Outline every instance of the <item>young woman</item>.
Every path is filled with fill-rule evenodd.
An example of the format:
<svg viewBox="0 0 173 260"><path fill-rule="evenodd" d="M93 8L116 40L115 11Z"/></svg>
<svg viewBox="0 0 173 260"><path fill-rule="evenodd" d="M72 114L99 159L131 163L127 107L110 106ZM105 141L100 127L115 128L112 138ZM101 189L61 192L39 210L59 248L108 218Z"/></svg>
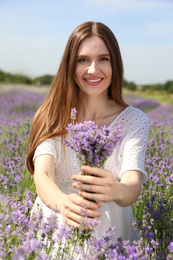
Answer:
<svg viewBox="0 0 173 260"><path fill-rule="evenodd" d="M137 239L137 234L132 225L133 217L131 206L137 199L141 190L141 184L147 180L147 175L144 169L144 162L149 130L149 125L147 117L142 111L126 104L122 99L123 65L121 55L118 43L114 35L108 27L101 23L87 22L78 26L72 33L69 39L58 71L54 79L50 90L44 102L35 115L29 140L27 164L30 171L34 176L35 183L38 196L36 200L35 205L39 204L46 218L51 213L53 209L58 208L59 221L78 229L82 218L81 213L83 205L87 207L86 212L87 218L97 218L101 220L101 225L95 229L95 235L100 239L108 226L115 226L115 231L114 242L119 237L132 241ZM94 167L84 166L80 169L76 158L76 154L68 147L64 148L62 140L66 134L65 128L70 121L70 112L73 107L77 107L77 122L83 122L89 120L93 120L99 127L105 125L113 128L114 123L123 122L123 138L107 161L104 169ZM79 174L80 170L96 176L86 176ZM96 200L96 203L89 200Z"/></svg>

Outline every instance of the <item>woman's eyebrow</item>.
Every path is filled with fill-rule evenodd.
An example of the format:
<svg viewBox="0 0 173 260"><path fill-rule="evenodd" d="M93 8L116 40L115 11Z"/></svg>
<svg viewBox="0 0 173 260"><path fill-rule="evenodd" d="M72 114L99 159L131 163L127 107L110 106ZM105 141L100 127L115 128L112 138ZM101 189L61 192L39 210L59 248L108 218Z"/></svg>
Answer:
<svg viewBox="0 0 173 260"><path fill-rule="evenodd" d="M105 53L103 54L99 54L98 57L107 56L111 57L110 56L110 54L109 53ZM79 57L83 57L87 58L91 56L89 56L84 54L81 54L76 56L78 58Z"/></svg>
<svg viewBox="0 0 173 260"><path fill-rule="evenodd" d="M79 57L85 57L86 58L90 56L83 54L79 54L81 55L76 55L77 59Z"/></svg>
<svg viewBox="0 0 173 260"><path fill-rule="evenodd" d="M98 55L98 57L103 56L109 56L110 58L110 54L108 53L104 53L106 54L102 54Z"/></svg>

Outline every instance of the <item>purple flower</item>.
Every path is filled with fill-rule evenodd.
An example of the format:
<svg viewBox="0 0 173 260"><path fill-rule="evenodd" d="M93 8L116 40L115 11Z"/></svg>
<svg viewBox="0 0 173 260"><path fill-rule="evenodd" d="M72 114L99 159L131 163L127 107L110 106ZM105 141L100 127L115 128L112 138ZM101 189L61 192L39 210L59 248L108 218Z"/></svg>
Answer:
<svg viewBox="0 0 173 260"><path fill-rule="evenodd" d="M102 239L98 240L91 234L91 238L87 241L85 251L82 246L76 243L76 239L73 235L74 229L69 229L66 227L59 228L58 220L52 216L45 221L42 212L30 214L35 194L33 180L27 172L25 163L26 159L26 147L31 125L32 117L42 101L45 95L21 90L13 90L9 92L0 92L0 179L1 183L0 204L0 258L5 259L26 259L47 260L51 258L51 251L59 244L61 248L57 257L59 260L64 259L85 259L89 260L110 259L135 259L148 260L149 256L152 259L173 259L173 244L172 239L173 229L172 216L173 208L172 199L173 165L172 147L173 141L173 106L169 105L163 105L132 96L131 101L132 105L138 107L144 111L156 107L147 113L150 121L150 135L147 148L146 168L149 178L148 182L144 184L139 200L133 206L136 222L135 226L139 228L141 239L132 244L120 238L116 243L112 243L112 232L111 227ZM87 163L91 166L90 161L100 167L104 164L104 158L110 154L114 148L107 140L111 133L109 128L105 127L100 129L95 128L95 124L91 123L84 126L79 124L75 130L71 127L71 135L75 134L76 138L72 144L77 153L82 150L83 154L81 158L85 164L86 156L88 159ZM72 115L72 123L76 118L76 110L74 109ZM47 237L51 243L47 244ZM98 152L100 149L102 157ZM25 189L27 184L29 190ZM97 135L97 139L92 137ZM69 256L69 252L74 255Z"/></svg>
<svg viewBox="0 0 173 260"><path fill-rule="evenodd" d="M71 115L70 116L71 120L75 120L76 118L77 111L76 108L72 108L71 111Z"/></svg>
<svg viewBox="0 0 173 260"><path fill-rule="evenodd" d="M170 243L168 247L168 249L172 254L173 252L173 241L171 242Z"/></svg>
<svg viewBox="0 0 173 260"><path fill-rule="evenodd" d="M81 164L103 167L106 160L112 153L114 149L122 137L122 125L115 124L113 128L108 127L104 126L99 130L97 125L92 121L86 121L83 123L78 123L74 124L70 123L67 128L68 134L67 138L65 138L64 143L76 152L78 157ZM74 112L72 109L72 115ZM76 109L75 112L76 114Z"/></svg>

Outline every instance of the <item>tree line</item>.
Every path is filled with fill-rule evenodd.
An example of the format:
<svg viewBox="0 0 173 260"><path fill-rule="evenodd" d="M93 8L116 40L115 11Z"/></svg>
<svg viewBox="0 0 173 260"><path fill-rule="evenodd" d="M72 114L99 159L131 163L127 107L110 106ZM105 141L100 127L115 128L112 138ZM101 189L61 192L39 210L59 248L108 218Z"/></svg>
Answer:
<svg viewBox="0 0 173 260"><path fill-rule="evenodd" d="M0 71L0 82L4 83L13 84L28 84L45 85L49 85L52 83L54 76L55 75L50 75L48 74L32 79L30 77L20 74L13 74L5 72L1 70ZM162 84L149 84L140 86L140 87L133 82L130 82L124 79L123 82L123 88L133 91L140 89L140 90L145 91L165 91L169 93L173 93L173 80L167 81L166 83Z"/></svg>
<svg viewBox="0 0 173 260"><path fill-rule="evenodd" d="M20 74L13 74L5 72L1 70L0 71L0 81L1 83L14 84L28 84L45 85L50 85L54 77L54 75L50 75L48 74L32 79L30 77Z"/></svg>
<svg viewBox="0 0 173 260"><path fill-rule="evenodd" d="M133 82L129 82L125 80L123 82L123 87L129 90L134 91L140 89L142 91L165 91L169 93L173 93L173 80L170 80L163 84L151 84L141 85L140 87L138 86Z"/></svg>

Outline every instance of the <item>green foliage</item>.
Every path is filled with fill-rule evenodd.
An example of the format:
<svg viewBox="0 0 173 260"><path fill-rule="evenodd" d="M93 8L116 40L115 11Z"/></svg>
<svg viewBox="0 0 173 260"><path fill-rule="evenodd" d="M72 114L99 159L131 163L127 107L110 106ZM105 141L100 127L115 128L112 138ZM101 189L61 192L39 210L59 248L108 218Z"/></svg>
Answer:
<svg viewBox="0 0 173 260"><path fill-rule="evenodd" d="M14 75L9 73L3 72L1 69L0 72L0 82L8 83L21 84L31 84L32 82L32 80L28 77L24 75L18 74L14 74Z"/></svg>
<svg viewBox="0 0 173 260"><path fill-rule="evenodd" d="M1 69L0 71L0 82L4 82L5 80L5 74Z"/></svg>
<svg viewBox="0 0 173 260"><path fill-rule="evenodd" d="M33 83L40 85L50 85L52 83L54 76L52 75L47 75L49 74L39 77L35 78L33 81Z"/></svg>
<svg viewBox="0 0 173 260"><path fill-rule="evenodd" d="M135 83L133 82L128 82L128 81L124 79L123 82L123 87L131 91L133 91L137 90L137 87Z"/></svg>
<svg viewBox="0 0 173 260"><path fill-rule="evenodd" d="M29 77L22 75L18 74L14 74L12 78L13 79L13 83L24 84L31 84L32 82L32 81Z"/></svg>
<svg viewBox="0 0 173 260"><path fill-rule="evenodd" d="M52 82L54 78L54 75L47 74L36 78L32 79L27 76L20 74L13 74L5 72L4 71L0 69L0 82L12 84L27 84L46 85L50 85ZM173 93L173 81L169 80L171 81L168 81L164 84L152 84L142 85L141 91L164 91L168 93ZM133 82L129 82L125 79L123 79L123 88L124 88L131 91L135 91L138 89L137 85Z"/></svg>
<svg viewBox="0 0 173 260"><path fill-rule="evenodd" d="M173 93L173 81L168 81L164 84L154 84L150 85L152 84L144 85L142 86L142 90L145 91L165 91L169 93Z"/></svg>
<svg viewBox="0 0 173 260"><path fill-rule="evenodd" d="M167 81L165 84L165 90L170 93L173 93L173 81Z"/></svg>
<svg viewBox="0 0 173 260"><path fill-rule="evenodd" d="M128 81L125 79L123 79L123 87L126 87L128 85Z"/></svg>
<svg viewBox="0 0 173 260"><path fill-rule="evenodd" d="M149 90L156 91L163 91L165 89L164 84L151 84L153 85L149 84L147 85L143 85L142 88L143 91Z"/></svg>
<svg viewBox="0 0 173 260"><path fill-rule="evenodd" d="M32 79L27 76L20 74L13 74L5 72L1 70L0 71L0 82L6 83L19 84L31 84L46 85L50 85L52 83L54 76L52 75L44 75L40 77L38 77L34 79Z"/></svg>
<svg viewBox="0 0 173 260"><path fill-rule="evenodd" d="M132 82L130 82L126 87L128 90L135 91L137 88L136 84Z"/></svg>

